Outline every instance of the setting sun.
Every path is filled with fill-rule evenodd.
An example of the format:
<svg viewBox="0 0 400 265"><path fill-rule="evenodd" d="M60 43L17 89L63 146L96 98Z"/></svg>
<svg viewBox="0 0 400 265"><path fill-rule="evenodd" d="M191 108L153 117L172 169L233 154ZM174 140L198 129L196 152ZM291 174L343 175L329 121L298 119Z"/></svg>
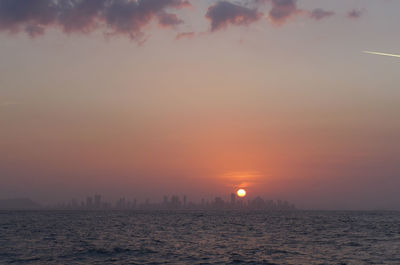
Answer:
<svg viewBox="0 0 400 265"><path fill-rule="evenodd" d="M246 194L246 190L242 189L240 189L237 191L237 195L242 198L246 196L247 192Z"/></svg>

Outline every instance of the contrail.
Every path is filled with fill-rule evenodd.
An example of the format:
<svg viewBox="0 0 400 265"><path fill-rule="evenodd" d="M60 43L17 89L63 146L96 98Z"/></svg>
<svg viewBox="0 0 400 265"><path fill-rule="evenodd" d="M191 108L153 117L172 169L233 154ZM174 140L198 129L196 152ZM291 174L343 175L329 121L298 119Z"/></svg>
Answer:
<svg viewBox="0 0 400 265"><path fill-rule="evenodd" d="M395 57L400 58L400 55L396 54L383 53L379 52L365 51L363 51L364 53L377 55L386 56Z"/></svg>

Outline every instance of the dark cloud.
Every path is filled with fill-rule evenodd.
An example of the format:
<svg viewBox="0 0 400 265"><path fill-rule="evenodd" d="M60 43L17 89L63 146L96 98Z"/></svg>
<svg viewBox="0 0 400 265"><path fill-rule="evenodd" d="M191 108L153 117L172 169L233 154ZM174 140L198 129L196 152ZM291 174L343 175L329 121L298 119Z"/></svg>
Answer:
<svg viewBox="0 0 400 265"><path fill-rule="evenodd" d="M176 14L172 14L163 12L161 13L160 13L158 17L159 23L162 26L167 26L165 27L178 25L184 22L182 21L184 20L179 19Z"/></svg>
<svg viewBox="0 0 400 265"><path fill-rule="evenodd" d="M50 28L60 29L66 33L89 33L100 29L106 36L124 35L141 42L146 39L142 29L153 21L163 27L174 27L184 22L176 14L171 13L171 9L179 9L190 6L190 2L186 0L0 0L0 31L12 33L24 32L33 38L42 35ZM318 8L311 11L299 9L297 5L297 0L244 0L239 4L221 0L210 6L205 17L211 21L211 31L216 31L232 25L248 25L261 19L264 14L258 10L265 8L266 3L271 8L267 14L270 20L274 25L281 25L300 14L316 20L320 20L331 16L335 13ZM357 19L363 14L363 10L353 10L347 13L347 17ZM178 34L177 39L188 37L193 35Z"/></svg>
<svg viewBox="0 0 400 265"><path fill-rule="evenodd" d="M309 15L310 17L316 20L320 20L334 15L335 13L332 11L328 11L318 8L310 12Z"/></svg>
<svg viewBox="0 0 400 265"><path fill-rule="evenodd" d="M78 31L83 32L89 32L97 28L100 18L106 7L107 0L80 0L82 1L75 0L63 1L61 0L56 7L58 8L57 20L56 22L61 25L61 26L65 32L74 32Z"/></svg>
<svg viewBox="0 0 400 265"><path fill-rule="evenodd" d="M237 5L226 1L220 1L215 4L209 7L206 16L211 22L211 31L214 31L226 28L229 25L248 25L258 20L264 15L256 10L258 9L253 9L242 6Z"/></svg>
<svg viewBox="0 0 400 265"><path fill-rule="evenodd" d="M174 14L166 13L166 8L174 8L178 9L190 6L189 1L177 0L144 0L134 1L114 0L105 10L104 18L108 26L116 33L128 34L132 38L136 38L142 34L141 30L143 26L149 24L153 19L157 18L161 26L170 26L182 23Z"/></svg>
<svg viewBox="0 0 400 265"><path fill-rule="evenodd" d="M272 7L269 13L269 17L272 22L277 25L281 25L285 23L291 18L297 15L303 11L297 8L297 0L270 0Z"/></svg>
<svg viewBox="0 0 400 265"><path fill-rule="evenodd" d="M364 11L363 10L359 10L354 9L350 11L349 11L347 15L348 18L355 19L359 18L363 15Z"/></svg>
<svg viewBox="0 0 400 265"><path fill-rule="evenodd" d="M252 0L247 4L253 5L251 4L258 6L270 3L272 7L271 8L268 14L269 19L276 25L282 25L292 18L296 17L298 15L304 15L309 17L315 20L320 20L326 18L335 14L335 13L331 11L327 11L320 8L317 8L311 11L301 10L303 9L298 8L297 4L297 0Z"/></svg>
<svg viewBox="0 0 400 265"><path fill-rule="evenodd" d="M54 4L53 1L45 0L28 1L26 0L0 0L0 30L6 30L12 32L16 32L20 30L21 26L25 28L29 28L28 32L34 27L39 27L48 25L52 23L56 20L58 9Z"/></svg>
<svg viewBox="0 0 400 265"><path fill-rule="evenodd" d="M166 12L170 8L178 9L190 6L190 3L186 0L75 0L0 0L0 30L15 33L23 31L33 37L43 34L48 27L61 27L64 32L82 32L87 33L101 28L110 34L122 34L127 35L134 39L139 38L142 34L142 28L146 25L155 20L162 26L173 26L183 22L174 14Z"/></svg>

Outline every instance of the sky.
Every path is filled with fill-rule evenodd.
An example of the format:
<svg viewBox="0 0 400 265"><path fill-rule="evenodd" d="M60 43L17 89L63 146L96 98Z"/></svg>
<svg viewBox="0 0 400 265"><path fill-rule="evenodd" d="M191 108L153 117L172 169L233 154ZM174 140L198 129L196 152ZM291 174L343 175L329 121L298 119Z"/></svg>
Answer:
<svg viewBox="0 0 400 265"><path fill-rule="evenodd" d="M160 200L163 195L186 194L190 200L211 199L216 196L227 196L240 187L247 189L248 196L288 200L305 209L400 209L400 125L399 58L362 53L366 51L400 54L400 37L398 33L400 1L391 0L247 0L225 1L203 0L76 0L66 1L44 0L0 0L0 198L28 197L43 203L51 203L98 193L111 200L121 197Z"/></svg>

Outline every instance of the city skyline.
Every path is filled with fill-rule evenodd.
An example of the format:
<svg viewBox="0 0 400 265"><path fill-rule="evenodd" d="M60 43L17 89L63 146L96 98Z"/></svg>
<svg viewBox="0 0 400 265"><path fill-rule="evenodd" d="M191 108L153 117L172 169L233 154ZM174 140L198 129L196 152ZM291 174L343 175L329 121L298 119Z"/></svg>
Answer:
<svg viewBox="0 0 400 265"><path fill-rule="evenodd" d="M275 211L292 211L297 210L296 205L285 200L280 200L264 199L259 196L250 197L246 196L240 196L235 193L233 193L228 196L217 196L214 198L203 198L198 201L191 200L185 195L180 196L178 195L164 195L161 200L150 200L149 198L142 200L138 200L135 198L121 197L115 201L104 199L99 193L92 196L88 196L84 199L71 199L67 201L42 205L38 204L30 199L25 198L4 200L0 200L0 210L55 210L79 210L92 211L96 210L100 211L109 210L144 210L148 211L169 210L197 210L201 211L208 210L252 210Z"/></svg>

